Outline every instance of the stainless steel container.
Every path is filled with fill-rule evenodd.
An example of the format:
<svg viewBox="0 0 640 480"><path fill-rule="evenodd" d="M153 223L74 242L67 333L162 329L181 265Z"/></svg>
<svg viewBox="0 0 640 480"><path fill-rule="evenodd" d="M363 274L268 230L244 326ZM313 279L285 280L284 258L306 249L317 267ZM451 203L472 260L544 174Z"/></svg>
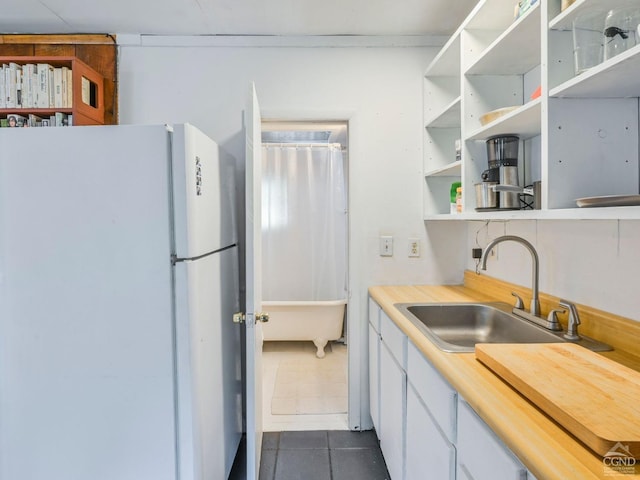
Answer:
<svg viewBox="0 0 640 480"><path fill-rule="evenodd" d="M514 166L500 166L500 185L517 186L519 185L518 174L518 167ZM500 192L499 202L500 208L509 209L519 209L520 207L519 194L514 192Z"/></svg>
<svg viewBox="0 0 640 480"><path fill-rule="evenodd" d="M499 183L495 182L482 182L474 184L475 191L476 197L476 209L495 208L497 207L497 194L493 188Z"/></svg>
<svg viewBox="0 0 640 480"><path fill-rule="evenodd" d="M542 203L542 194L541 181L534 181L533 184L534 196L533 194L534 200L534 209L539 210L541 209Z"/></svg>

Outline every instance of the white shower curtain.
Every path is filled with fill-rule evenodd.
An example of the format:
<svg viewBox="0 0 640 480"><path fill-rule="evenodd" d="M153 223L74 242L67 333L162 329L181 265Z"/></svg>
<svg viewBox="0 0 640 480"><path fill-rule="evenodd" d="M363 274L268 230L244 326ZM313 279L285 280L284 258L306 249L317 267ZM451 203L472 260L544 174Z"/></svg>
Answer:
<svg viewBox="0 0 640 480"><path fill-rule="evenodd" d="M346 299L347 255L347 205L343 157L339 144L311 145L263 144L262 152L263 180L262 187L263 299L273 301L317 301Z"/></svg>

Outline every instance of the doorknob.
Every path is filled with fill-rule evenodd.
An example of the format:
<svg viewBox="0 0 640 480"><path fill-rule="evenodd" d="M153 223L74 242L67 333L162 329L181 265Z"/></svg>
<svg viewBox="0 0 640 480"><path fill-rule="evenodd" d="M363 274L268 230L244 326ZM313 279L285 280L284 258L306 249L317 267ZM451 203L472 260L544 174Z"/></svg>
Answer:
<svg viewBox="0 0 640 480"><path fill-rule="evenodd" d="M243 323L245 323L246 319L246 316L244 312L238 312L233 314L233 322L238 324ZM255 314L255 320L261 322L265 323L269 321L269 314L265 312L263 313L259 313Z"/></svg>

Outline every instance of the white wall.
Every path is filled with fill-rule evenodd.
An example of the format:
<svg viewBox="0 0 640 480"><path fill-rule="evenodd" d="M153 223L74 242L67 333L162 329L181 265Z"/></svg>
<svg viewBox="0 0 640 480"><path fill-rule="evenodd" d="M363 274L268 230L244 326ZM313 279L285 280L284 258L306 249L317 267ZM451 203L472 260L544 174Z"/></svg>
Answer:
<svg viewBox="0 0 640 480"><path fill-rule="evenodd" d="M460 281L465 258L459 253L464 245L464 236L457 238L460 249L446 251L452 239L448 231L460 229L448 225L427 233L422 217L422 72L438 49L431 47L326 47L195 46L201 39L161 39L143 37L140 45L121 45L119 59L120 123L170 123L189 122L199 127L238 159L244 159L244 135L242 115L247 99L250 81L255 81L264 119L321 119L349 120L350 232L350 349L366 366L366 338L367 288L374 284L455 283ZM369 428L367 401L363 400L363 412L353 401L349 410L359 418L350 418L351 427ZM383 258L378 255L378 238L381 234L394 236L395 257ZM409 236L421 239L422 256L417 259L407 257ZM350 387L359 386L366 392L366 369L362 368L358 378L351 372Z"/></svg>
<svg viewBox="0 0 640 480"><path fill-rule="evenodd" d="M540 259L540 291L626 317L640 321L640 298L638 294L638 276L640 272L640 249L637 242L640 237L640 221L623 221L609 220L535 221L524 221L492 222L487 226L484 222L469 222L467 244L467 268L475 270L475 261L471 257L471 248L477 245L483 247L495 237L506 234L522 236L535 246ZM531 256L524 247L513 242L505 242L498 245L498 255L488 259L486 274L528 287L531 287Z"/></svg>
<svg viewBox="0 0 640 480"><path fill-rule="evenodd" d="M422 220L422 72L438 48L425 47L307 47L213 46L200 39L144 38L136 44L120 46L119 64L120 123L190 122L202 129L242 162L244 158L244 135L242 115L251 81L255 81L265 119L334 119L350 121L350 247L351 296L348 316L357 328L351 330L350 347L362 363L366 358L366 288L374 284L460 283L463 268L476 269L469 250L477 243L485 246L491 238L507 233L524 236L536 246L541 261L540 290L640 321L637 278L640 267L640 251L635 241L640 235L640 221L525 221L493 222L486 227L484 222L469 222L466 229L462 222L435 222L425 226ZM529 287L531 283L530 254L518 244L500 244L497 258L489 259L487 274ZM351 427L369 428L366 398L360 402L351 403ZM395 257L389 258L378 256L378 236L394 235ZM421 238L422 256L416 260L406 257L408 237ZM350 381L366 392L366 371L362 368L357 379L352 371Z"/></svg>

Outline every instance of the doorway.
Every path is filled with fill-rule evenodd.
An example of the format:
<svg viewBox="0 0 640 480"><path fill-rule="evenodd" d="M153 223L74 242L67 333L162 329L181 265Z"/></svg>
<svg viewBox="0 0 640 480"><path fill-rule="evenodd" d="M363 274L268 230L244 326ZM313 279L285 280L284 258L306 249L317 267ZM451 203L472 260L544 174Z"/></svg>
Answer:
<svg viewBox="0 0 640 480"><path fill-rule="evenodd" d="M262 121L262 223L263 309L270 314L270 321L263 326L263 428L265 432L303 430L348 430L348 350L347 333L348 263L348 123L343 121Z"/></svg>

